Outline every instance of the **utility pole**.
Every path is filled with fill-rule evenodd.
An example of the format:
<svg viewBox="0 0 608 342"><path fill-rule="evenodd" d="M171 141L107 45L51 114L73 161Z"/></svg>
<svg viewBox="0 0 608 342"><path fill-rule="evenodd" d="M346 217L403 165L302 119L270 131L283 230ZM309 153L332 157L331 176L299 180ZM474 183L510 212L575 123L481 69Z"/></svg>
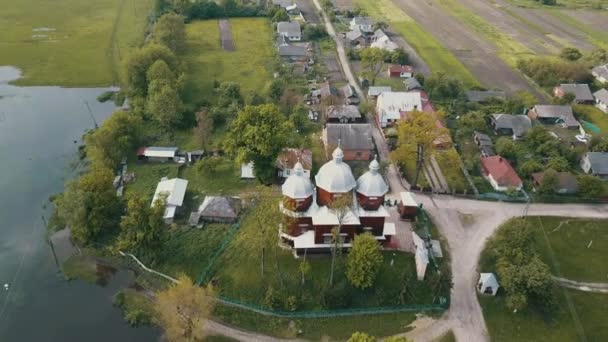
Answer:
<svg viewBox="0 0 608 342"><path fill-rule="evenodd" d="M84 102L88 110L90 116L94 124L95 129L99 128L99 126L96 120L90 107L88 103L89 102L85 100Z"/></svg>

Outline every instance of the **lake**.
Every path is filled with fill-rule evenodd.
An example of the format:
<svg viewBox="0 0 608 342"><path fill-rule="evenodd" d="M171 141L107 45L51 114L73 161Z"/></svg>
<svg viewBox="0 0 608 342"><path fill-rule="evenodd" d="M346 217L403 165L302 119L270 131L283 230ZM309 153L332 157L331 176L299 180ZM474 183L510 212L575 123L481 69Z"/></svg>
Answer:
<svg viewBox="0 0 608 342"><path fill-rule="evenodd" d="M100 123L116 109L113 103L98 103L96 97L108 88L15 87L7 83L21 76L18 69L0 66L0 341L156 341L160 331L151 327L133 328L124 322L120 310L112 306L112 296L127 282L125 272L119 272L105 287L89 284L78 280L66 281L58 269L46 240L46 229L41 216L49 217L48 199L50 195L62 192L65 181L74 175L78 161L77 150L85 130L94 128L94 120ZM8 291L3 287L6 282L10 285ZM92 118L86 103L91 107Z"/></svg>

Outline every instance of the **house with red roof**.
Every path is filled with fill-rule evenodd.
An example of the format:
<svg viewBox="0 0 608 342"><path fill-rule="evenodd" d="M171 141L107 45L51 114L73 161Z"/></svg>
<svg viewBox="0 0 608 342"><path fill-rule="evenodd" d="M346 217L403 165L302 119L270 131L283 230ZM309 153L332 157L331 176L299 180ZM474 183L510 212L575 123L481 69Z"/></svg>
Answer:
<svg viewBox="0 0 608 342"><path fill-rule="evenodd" d="M391 77L409 78L413 77L413 75L414 71L412 67L408 65L403 65L393 64L395 65L390 65L388 69L388 76Z"/></svg>
<svg viewBox="0 0 608 342"><path fill-rule="evenodd" d="M506 191L511 188L518 190L521 190L523 183L507 159L500 156L481 157L480 165L484 176L496 191Z"/></svg>

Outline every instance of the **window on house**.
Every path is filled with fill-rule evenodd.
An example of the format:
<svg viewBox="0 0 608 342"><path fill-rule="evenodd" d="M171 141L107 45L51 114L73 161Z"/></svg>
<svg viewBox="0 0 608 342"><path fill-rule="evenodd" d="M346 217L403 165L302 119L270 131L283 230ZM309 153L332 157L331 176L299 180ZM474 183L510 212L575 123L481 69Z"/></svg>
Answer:
<svg viewBox="0 0 608 342"><path fill-rule="evenodd" d="M376 200L379 198L375 197L369 197L369 200Z"/></svg>
<svg viewBox="0 0 608 342"><path fill-rule="evenodd" d="M356 156L359 157L363 156L362 155L362 152L356 152Z"/></svg>
<svg viewBox="0 0 608 342"><path fill-rule="evenodd" d="M363 227L364 232L370 232L374 229L372 227Z"/></svg>
<svg viewBox="0 0 608 342"><path fill-rule="evenodd" d="M323 234L323 243L326 244L331 244L333 239L332 240L332 235L330 234Z"/></svg>

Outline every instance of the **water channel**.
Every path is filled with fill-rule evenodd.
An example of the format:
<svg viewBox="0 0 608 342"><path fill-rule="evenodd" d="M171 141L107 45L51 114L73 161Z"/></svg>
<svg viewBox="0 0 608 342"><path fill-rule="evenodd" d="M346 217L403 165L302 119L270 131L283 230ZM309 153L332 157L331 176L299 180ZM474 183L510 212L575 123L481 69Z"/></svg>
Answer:
<svg viewBox="0 0 608 342"><path fill-rule="evenodd" d="M50 195L62 191L65 181L74 175L78 145L82 144L82 133L94 127L94 121L101 123L115 108L113 103L99 103L96 99L106 88L17 87L7 83L21 76L18 69L0 66L0 341L156 341L160 332L152 328L132 328L124 322L120 310L112 306L112 297L120 287L127 286L129 275L119 271L105 287L94 285L77 280L67 282L59 272L46 239L46 229L41 216L49 216L48 200Z"/></svg>

